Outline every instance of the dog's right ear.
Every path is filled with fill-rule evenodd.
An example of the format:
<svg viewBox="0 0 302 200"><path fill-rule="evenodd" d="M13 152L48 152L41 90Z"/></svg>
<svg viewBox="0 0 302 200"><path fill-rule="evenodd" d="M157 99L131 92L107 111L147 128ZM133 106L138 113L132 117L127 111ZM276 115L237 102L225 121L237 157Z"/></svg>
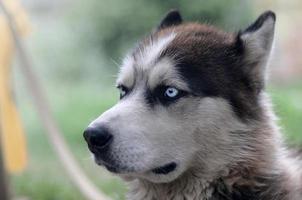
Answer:
<svg viewBox="0 0 302 200"><path fill-rule="evenodd" d="M244 73L248 75L252 80L254 86L256 86L258 91L262 89L265 84L266 78L266 67L272 46L273 41L274 37L274 33L276 17L275 13L271 11L267 11L260 15L256 21L243 31L238 34L237 41L237 45L243 50L245 63L242 67Z"/></svg>
<svg viewBox="0 0 302 200"><path fill-rule="evenodd" d="M178 25L182 23L182 18L180 12L177 10L173 10L169 11L161 21L157 28L157 30L158 30L168 27Z"/></svg>

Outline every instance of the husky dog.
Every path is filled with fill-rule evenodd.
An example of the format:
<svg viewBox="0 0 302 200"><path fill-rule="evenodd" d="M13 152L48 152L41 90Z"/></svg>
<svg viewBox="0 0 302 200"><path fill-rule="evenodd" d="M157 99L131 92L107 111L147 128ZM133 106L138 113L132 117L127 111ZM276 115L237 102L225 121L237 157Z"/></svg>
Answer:
<svg viewBox="0 0 302 200"><path fill-rule="evenodd" d="M123 61L117 81L117 87L120 91L120 101L92 122L84 132L84 136L97 164L105 167L110 171L117 174L129 183L130 191L127 199L137 200L302 200L302 169L298 159L293 157L284 147L282 137L275 121L268 96L265 92L267 66L274 37L275 15L271 10L263 13L254 23L244 30L237 33L227 33L211 26L197 23L183 23L179 11L173 10L167 14L156 29L133 49Z"/></svg>

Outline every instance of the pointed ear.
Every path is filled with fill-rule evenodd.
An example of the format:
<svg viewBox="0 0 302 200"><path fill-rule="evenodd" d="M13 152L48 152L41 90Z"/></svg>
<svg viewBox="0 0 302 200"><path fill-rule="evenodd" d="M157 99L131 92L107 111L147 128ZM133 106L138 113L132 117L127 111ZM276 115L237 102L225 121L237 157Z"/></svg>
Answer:
<svg viewBox="0 0 302 200"><path fill-rule="evenodd" d="M241 47L243 51L244 60L243 69L246 74L247 72L253 83L257 88L261 90L265 84L266 78L266 67L267 63L270 53L274 37L274 30L276 18L275 14L271 11L267 11L260 15L257 20L246 29L238 34L237 42Z"/></svg>
<svg viewBox="0 0 302 200"><path fill-rule="evenodd" d="M157 28L157 30L159 30L163 28L169 27L174 25L178 25L182 23L182 18L180 12L177 10L170 10L161 21Z"/></svg>

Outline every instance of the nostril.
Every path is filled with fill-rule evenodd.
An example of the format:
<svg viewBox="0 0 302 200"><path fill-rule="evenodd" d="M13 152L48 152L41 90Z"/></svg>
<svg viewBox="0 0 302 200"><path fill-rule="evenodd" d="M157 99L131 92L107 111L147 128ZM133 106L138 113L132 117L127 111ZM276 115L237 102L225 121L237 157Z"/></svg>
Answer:
<svg viewBox="0 0 302 200"><path fill-rule="evenodd" d="M112 135L110 134L102 135L104 134L98 134L100 135L95 135L90 138L90 141L91 145L98 147L103 147L111 141L112 137Z"/></svg>
<svg viewBox="0 0 302 200"><path fill-rule="evenodd" d="M84 132L84 137L86 141L88 144L89 145L93 147L102 148L110 144L113 138L112 134L110 134L107 128L103 127L88 127Z"/></svg>

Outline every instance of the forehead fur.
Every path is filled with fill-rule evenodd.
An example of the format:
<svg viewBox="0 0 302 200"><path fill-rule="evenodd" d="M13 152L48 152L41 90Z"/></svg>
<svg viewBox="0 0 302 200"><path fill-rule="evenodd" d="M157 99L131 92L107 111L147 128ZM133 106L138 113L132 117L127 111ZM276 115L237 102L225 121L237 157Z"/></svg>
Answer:
<svg viewBox="0 0 302 200"><path fill-rule="evenodd" d="M166 34L161 37L155 37L151 36L147 38L141 42L131 55L127 55L122 64L117 82L121 82L129 87L133 85L137 75L143 73L150 73L150 69L157 68L156 66L171 66L167 59L160 62L167 64L165 65L159 63L159 58L162 53L167 47L171 41L175 38L176 34L172 30L172 32Z"/></svg>
<svg viewBox="0 0 302 200"><path fill-rule="evenodd" d="M203 50L199 47L204 46L205 50L210 45L217 45L217 48L229 43L233 40L232 36L221 31L213 27L196 23L189 23L181 25L165 28L155 32L141 41L131 54L129 54L124 60L120 72L118 82L127 82L124 84L132 85L135 78L135 74L138 71L145 71L155 67L162 58L166 57L164 62L167 62L167 56L176 64L181 57L185 55L183 54L188 52L190 57L199 57L198 51L199 52ZM163 74L167 70L168 66L172 67L171 62L169 66L159 65L164 67ZM157 69L158 73L161 70Z"/></svg>
<svg viewBox="0 0 302 200"><path fill-rule="evenodd" d="M161 37L166 34L170 32L174 32L178 34L177 35L171 44L172 45L177 45L180 41L182 44L186 44L185 48L191 47L194 46L194 43L199 42L203 42L203 44L217 44L221 45L230 43L230 42L234 41L234 35L232 34L227 33L215 27L208 25L196 23L184 23L182 24L177 26L173 26L166 28L160 30L153 35L156 37Z"/></svg>
<svg viewBox="0 0 302 200"><path fill-rule="evenodd" d="M211 50L210 48L224 48L225 46L229 46L234 43L235 39L235 35L224 32L212 26L196 23L185 23L175 26L167 27L154 32L151 35L140 42L133 52L132 56L133 56L135 62L142 61L142 64L148 64L153 62L157 60L161 57L167 55L174 59L181 57L181 55L185 53L189 53L193 56L197 56L201 53Z"/></svg>

